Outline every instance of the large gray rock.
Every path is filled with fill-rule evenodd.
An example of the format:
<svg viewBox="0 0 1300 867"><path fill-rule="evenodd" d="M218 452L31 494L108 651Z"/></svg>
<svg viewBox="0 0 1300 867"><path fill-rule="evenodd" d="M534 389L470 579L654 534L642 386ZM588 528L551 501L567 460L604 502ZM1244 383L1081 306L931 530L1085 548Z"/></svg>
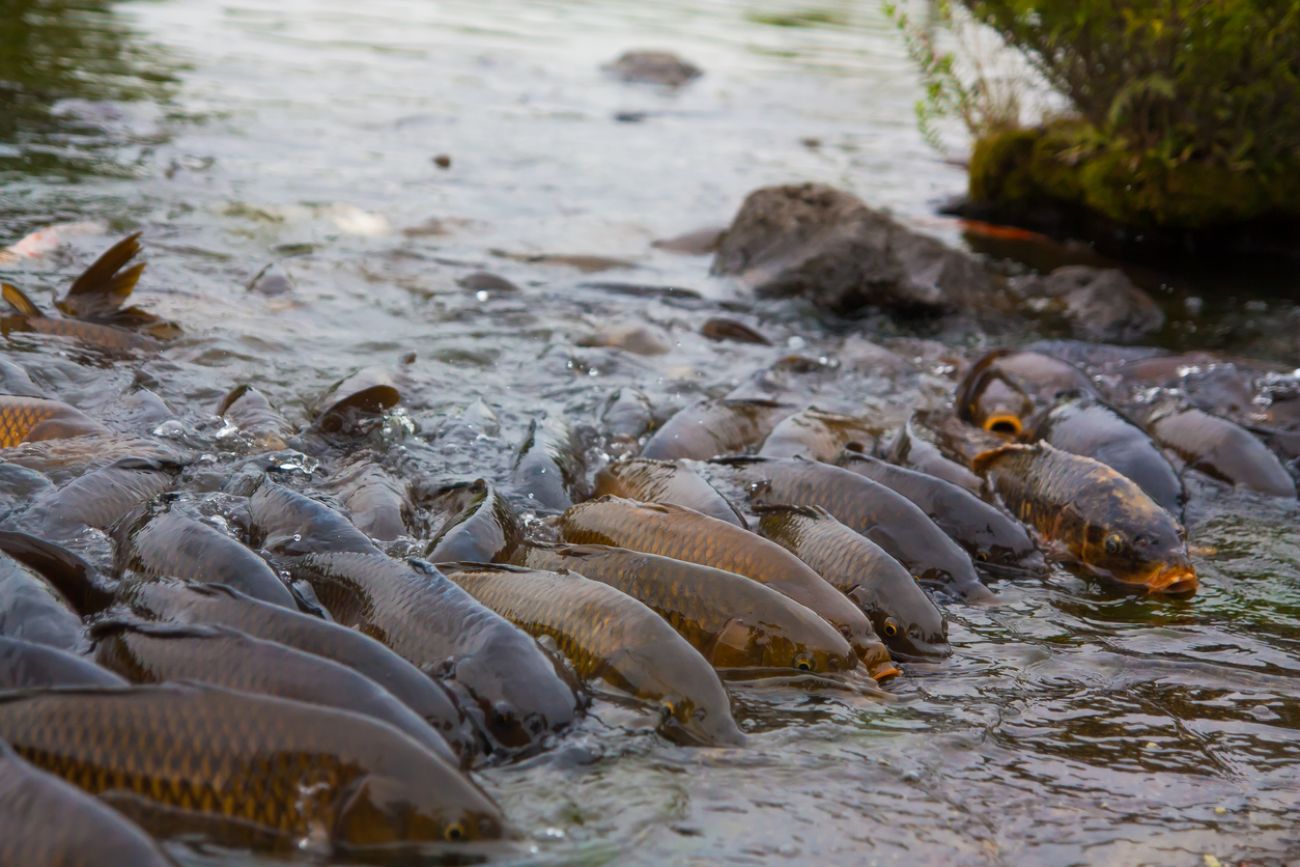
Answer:
<svg viewBox="0 0 1300 867"><path fill-rule="evenodd" d="M840 313L868 306L934 313L973 308L993 294L994 281L974 257L910 230L850 194L825 185L807 184L763 188L749 195L721 241L712 266L713 274L736 276L760 296L807 296L817 305Z"/></svg>
<svg viewBox="0 0 1300 867"><path fill-rule="evenodd" d="M1080 265L1059 267L1045 276L1027 276L1011 280L1012 291L1039 312L1062 317L1075 337L1095 341L1131 341L1159 330L1165 323L1165 316L1150 296L1134 284L1123 272L1116 269L1101 269Z"/></svg>

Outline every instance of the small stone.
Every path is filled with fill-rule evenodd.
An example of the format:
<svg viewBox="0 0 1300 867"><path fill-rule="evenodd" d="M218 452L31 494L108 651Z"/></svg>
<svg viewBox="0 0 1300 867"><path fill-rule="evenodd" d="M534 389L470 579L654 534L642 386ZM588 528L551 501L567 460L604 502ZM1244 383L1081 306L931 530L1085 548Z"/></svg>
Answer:
<svg viewBox="0 0 1300 867"><path fill-rule="evenodd" d="M606 72L625 82L654 84L677 88L704 74L700 68L670 52L658 51L634 50L625 53L611 63L602 67Z"/></svg>
<svg viewBox="0 0 1300 867"><path fill-rule="evenodd" d="M433 157L433 161L436 166L441 169L449 169L452 164L452 159L450 155L444 154L440 154Z"/></svg>

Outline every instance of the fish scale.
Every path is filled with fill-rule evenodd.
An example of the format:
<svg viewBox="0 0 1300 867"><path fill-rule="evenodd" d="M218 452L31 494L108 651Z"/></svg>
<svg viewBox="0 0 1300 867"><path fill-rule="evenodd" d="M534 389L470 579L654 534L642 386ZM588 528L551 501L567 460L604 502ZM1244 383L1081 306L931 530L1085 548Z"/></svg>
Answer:
<svg viewBox="0 0 1300 867"><path fill-rule="evenodd" d="M603 544L667 556L731 571L764 584L815 611L845 634L854 650L873 673L896 673L888 654L865 615L814 571L780 546L733 525L678 506L642 503L606 497L573 507L562 516L559 525L562 538L569 542Z"/></svg>

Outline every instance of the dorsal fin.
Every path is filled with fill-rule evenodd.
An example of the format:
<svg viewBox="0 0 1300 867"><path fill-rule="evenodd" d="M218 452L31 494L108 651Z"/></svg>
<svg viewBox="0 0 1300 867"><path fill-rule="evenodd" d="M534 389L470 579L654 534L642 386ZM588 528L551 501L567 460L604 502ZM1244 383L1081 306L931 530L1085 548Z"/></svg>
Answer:
<svg viewBox="0 0 1300 867"><path fill-rule="evenodd" d="M117 308L131 294L145 267L143 262L127 268L128 263L141 252L140 233L136 232L120 241L103 254L77 278L69 289L62 302L75 309L68 311L75 315L77 304L74 299L85 296L100 296L96 303Z"/></svg>
<svg viewBox="0 0 1300 867"><path fill-rule="evenodd" d="M1030 446L1014 443L1010 443L983 451L971 458L971 468L978 475L982 476L995 461L1004 455L1031 448Z"/></svg>
<svg viewBox="0 0 1300 867"><path fill-rule="evenodd" d="M0 286L0 295L15 311L24 316L31 317L38 317L43 316L42 312L27 295L15 286L3 282Z"/></svg>

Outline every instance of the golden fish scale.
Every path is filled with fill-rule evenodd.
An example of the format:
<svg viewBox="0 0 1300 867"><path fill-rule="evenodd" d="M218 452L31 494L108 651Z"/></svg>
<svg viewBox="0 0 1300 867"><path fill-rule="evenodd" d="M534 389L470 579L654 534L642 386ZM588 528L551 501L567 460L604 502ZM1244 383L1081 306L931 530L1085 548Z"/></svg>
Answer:
<svg viewBox="0 0 1300 867"><path fill-rule="evenodd" d="M33 428L41 422L59 415L62 408L61 404L34 398L12 397L0 398L0 447L9 448L22 444Z"/></svg>
<svg viewBox="0 0 1300 867"><path fill-rule="evenodd" d="M249 821L293 835L304 834L323 806L300 796L303 783L334 789L348 771L336 757L317 750L292 751L277 748L276 743L293 743L296 735L285 720L271 714L221 713L213 702L185 703L135 695L132 701L115 701L107 708L97 701L93 706L94 718L87 720L88 708L73 694L33 699L46 707L40 714L32 703L0 704L0 725L20 756L91 793L122 789L168 806Z"/></svg>
<svg viewBox="0 0 1300 867"><path fill-rule="evenodd" d="M738 573L767 585L815 611L835 625L852 630L859 641L877 641L867 618L853 603L785 549L744 529L688 511L669 507L647 507L628 502L596 501L576 507L564 515L560 524L562 537L569 541L610 544L695 562Z"/></svg>
<svg viewBox="0 0 1300 867"><path fill-rule="evenodd" d="M455 580L487 606L531 633L549 635L572 662L579 676L585 679L603 675L606 657L632 644L637 644L636 633L645 630L643 611L634 601L603 584L571 578L551 578L510 573L463 573L453 576Z"/></svg>
<svg viewBox="0 0 1300 867"><path fill-rule="evenodd" d="M116 327L69 319L60 319L40 317L26 319L26 323L34 332L54 336L69 337L104 349L121 350L144 347L152 344L152 340Z"/></svg>
<svg viewBox="0 0 1300 867"><path fill-rule="evenodd" d="M813 559L826 564L828 568L818 571L828 582L834 582L831 576L846 575L858 559L855 555L854 539L867 540L851 530L826 520L791 513L783 516L779 524L779 535L788 541L794 553L802 559ZM836 587L842 591L853 588Z"/></svg>

